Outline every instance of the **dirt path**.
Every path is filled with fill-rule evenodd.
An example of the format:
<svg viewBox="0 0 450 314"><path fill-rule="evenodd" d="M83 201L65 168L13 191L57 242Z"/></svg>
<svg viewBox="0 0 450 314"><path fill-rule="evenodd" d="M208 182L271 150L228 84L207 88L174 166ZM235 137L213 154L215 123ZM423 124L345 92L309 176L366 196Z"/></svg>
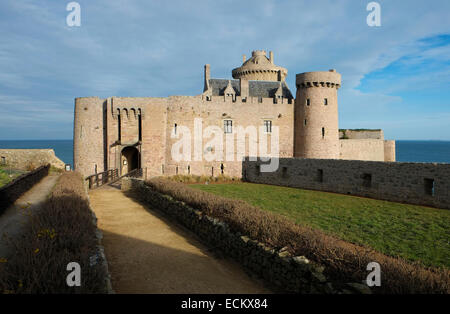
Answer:
<svg viewBox="0 0 450 314"><path fill-rule="evenodd" d="M236 264L226 259L217 259L188 231L174 224L158 213L145 207L124 195L120 190L111 187L95 190L90 193L91 204L98 218L98 224L104 235L103 243L111 274L113 290L117 293L271 293L258 282L252 279Z"/></svg>
<svg viewBox="0 0 450 314"><path fill-rule="evenodd" d="M0 257L6 257L10 254L11 249L8 245L7 237L13 238L19 236L23 226L29 217L29 213L39 209L41 202L45 200L51 191L60 175L48 175L35 185L28 191L24 194L0 216Z"/></svg>

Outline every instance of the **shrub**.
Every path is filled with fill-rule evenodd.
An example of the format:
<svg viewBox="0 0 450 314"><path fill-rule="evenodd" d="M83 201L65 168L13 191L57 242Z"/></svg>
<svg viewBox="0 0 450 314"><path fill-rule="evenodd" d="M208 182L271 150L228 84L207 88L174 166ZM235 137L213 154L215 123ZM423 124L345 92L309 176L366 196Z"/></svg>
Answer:
<svg viewBox="0 0 450 314"><path fill-rule="evenodd" d="M346 242L326 234L318 230L296 224L283 216L261 210L241 200L233 200L190 188L183 184L157 178L145 182L148 186L160 193L166 194L195 208L212 217L218 218L228 224L233 231L241 233L278 249L285 247L294 255L302 255L326 267L324 274L336 283L359 282L368 276L367 264L374 261L380 264L382 272L382 285L373 290L379 293L450 293L450 273L448 269L427 268L418 263L411 263L399 258L390 257L365 247Z"/></svg>
<svg viewBox="0 0 450 314"><path fill-rule="evenodd" d="M36 169L36 165L32 162L30 162L26 165L25 169L28 171L34 171Z"/></svg>
<svg viewBox="0 0 450 314"><path fill-rule="evenodd" d="M224 175L220 175L215 177L202 175L203 176L193 175L173 175L175 176L163 177L166 179L171 181L190 184L211 182L214 183L236 182L238 182L242 180L240 178L232 177Z"/></svg>
<svg viewBox="0 0 450 314"><path fill-rule="evenodd" d="M0 264L0 292L25 293L88 293L105 292L104 271L97 258L96 238L95 234L96 230L81 176L76 173L68 172L62 174L48 199L42 203L41 207L31 215L29 223L25 227L22 238L9 240L16 249L14 254L7 260ZM66 283L66 278L69 273L66 269L68 262L78 262L81 267L81 287L69 287Z"/></svg>

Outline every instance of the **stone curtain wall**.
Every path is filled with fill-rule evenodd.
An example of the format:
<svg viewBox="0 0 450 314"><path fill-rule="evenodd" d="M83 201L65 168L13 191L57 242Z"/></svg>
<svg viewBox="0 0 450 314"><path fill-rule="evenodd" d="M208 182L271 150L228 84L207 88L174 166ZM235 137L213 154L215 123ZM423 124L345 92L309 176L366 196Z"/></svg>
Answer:
<svg viewBox="0 0 450 314"><path fill-rule="evenodd" d="M367 197L384 200L431 206L441 208L450 209L450 164L422 163L400 163L368 161L315 159L287 158L281 158L278 171L270 173L260 172L260 161L249 161L247 158L243 165L243 178L250 182L326 191Z"/></svg>
<svg viewBox="0 0 450 314"><path fill-rule="evenodd" d="M284 249L277 250L264 244L239 233L233 233L226 224L217 219L210 217L191 207L166 195L160 194L144 184L142 180L131 178L123 178L122 183L122 190L133 192L142 201L172 217L179 223L193 232L209 246L220 250L223 254L232 258L255 274L281 291L293 293L342 293L343 289L338 291L323 273L324 267L313 263L303 256L293 256ZM347 283L344 288L346 293L372 293L368 287L357 283Z"/></svg>
<svg viewBox="0 0 450 314"><path fill-rule="evenodd" d="M383 140L373 139L346 139L344 140L339 140L340 148L340 159L353 160L360 160L381 161L385 161L385 143Z"/></svg>
<svg viewBox="0 0 450 314"><path fill-rule="evenodd" d="M38 167L44 165L50 164L57 168L64 169L65 163L58 158L57 158L53 149L0 149L0 165L5 164L13 168L17 169L30 170L26 168L28 168L31 166Z"/></svg>
<svg viewBox="0 0 450 314"><path fill-rule="evenodd" d="M23 194L33 187L37 183L43 178L49 174L50 164L42 166L31 172L22 175L17 178L8 184L0 188L0 215Z"/></svg>

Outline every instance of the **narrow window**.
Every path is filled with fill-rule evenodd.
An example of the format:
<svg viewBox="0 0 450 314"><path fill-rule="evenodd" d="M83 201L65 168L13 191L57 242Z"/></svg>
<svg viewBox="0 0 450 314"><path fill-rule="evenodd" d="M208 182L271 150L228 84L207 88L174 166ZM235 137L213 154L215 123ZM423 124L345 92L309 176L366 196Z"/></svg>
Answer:
<svg viewBox="0 0 450 314"><path fill-rule="evenodd" d="M220 167L221 171L222 176L224 173L224 166L222 162Z"/></svg>
<svg viewBox="0 0 450 314"><path fill-rule="evenodd" d="M326 128L322 127L322 139L324 139L325 133L325 129Z"/></svg>
<svg viewBox="0 0 450 314"><path fill-rule="evenodd" d="M323 182L323 169L318 169L317 174L317 181L321 183Z"/></svg>
<svg viewBox="0 0 450 314"><path fill-rule="evenodd" d="M118 115L118 140L121 141L121 115Z"/></svg>
<svg viewBox="0 0 450 314"><path fill-rule="evenodd" d="M283 167L282 170L282 176L283 178L287 178L287 167Z"/></svg>
<svg viewBox="0 0 450 314"><path fill-rule="evenodd" d="M214 167L211 167L211 177L214 177Z"/></svg>
<svg viewBox="0 0 450 314"><path fill-rule="evenodd" d="M178 166L176 166L176 175L178 175Z"/></svg>
<svg viewBox="0 0 450 314"><path fill-rule="evenodd" d="M177 125L175 122L174 127L174 133L176 136L177 132Z"/></svg>
<svg viewBox="0 0 450 314"><path fill-rule="evenodd" d="M161 173L164 174L164 165L162 165L161 168Z"/></svg>
<svg viewBox="0 0 450 314"><path fill-rule="evenodd" d="M94 172L97 173L97 164L95 164L94 168Z"/></svg>
<svg viewBox="0 0 450 314"><path fill-rule="evenodd" d="M310 106L310 101L309 97L306 101L306 105L309 106Z"/></svg>
<svg viewBox="0 0 450 314"><path fill-rule="evenodd" d="M324 98L324 105L328 105L328 99L326 98Z"/></svg>
<svg viewBox="0 0 450 314"><path fill-rule="evenodd" d="M188 174L190 174L190 165L188 165L187 168Z"/></svg>
<svg viewBox="0 0 450 314"><path fill-rule="evenodd" d="M307 124L307 119L304 119L304 126L308 125Z"/></svg>
<svg viewBox="0 0 450 314"><path fill-rule="evenodd" d="M272 121L268 120L264 120L264 132L267 133L271 133L272 131Z"/></svg>
<svg viewBox="0 0 450 314"><path fill-rule="evenodd" d="M138 120L139 136L139 141L142 141L142 119L140 113L138 116Z"/></svg>
<svg viewBox="0 0 450 314"><path fill-rule="evenodd" d="M256 165L255 169L256 171L256 175L259 176L260 176L260 165Z"/></svg>
<svg viewBox="0 0 450 314"><path fill-rule="evenodd" d="M435 194L435 183L434 179L431 179L425 178L424 181L425 194L427 195L434 196Z"/></svg>
<svg viewBox="0 0 450 314"><path fill-rule="evenodd" d="M224 133L232 133L232 120L224 120Z"/></svg>
<svg viewBox="0 0 450 314"><path fill-rule="evenodd" d="M364 173L362 176L363 182L363 186L367 188L370 188L372 185L372 175L367 173Z"/></svg>

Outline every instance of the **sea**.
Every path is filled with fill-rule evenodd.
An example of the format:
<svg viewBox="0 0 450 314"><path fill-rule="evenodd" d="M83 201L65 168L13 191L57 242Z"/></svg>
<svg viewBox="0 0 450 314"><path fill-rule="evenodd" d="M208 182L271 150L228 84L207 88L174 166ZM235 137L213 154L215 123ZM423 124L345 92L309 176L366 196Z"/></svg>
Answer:
<svg viewBox="0 0 450 314"><path fill-rule="evenodd" d="M401 162L449 163L450 163L450 141L426 141L404 140L398 140L396 143L396 161ZM54 149L56 156L66 163L71 165L73 168L73 140L0 140L0 149L4 148L17 149L39 149L50 148Z"/></svg>

